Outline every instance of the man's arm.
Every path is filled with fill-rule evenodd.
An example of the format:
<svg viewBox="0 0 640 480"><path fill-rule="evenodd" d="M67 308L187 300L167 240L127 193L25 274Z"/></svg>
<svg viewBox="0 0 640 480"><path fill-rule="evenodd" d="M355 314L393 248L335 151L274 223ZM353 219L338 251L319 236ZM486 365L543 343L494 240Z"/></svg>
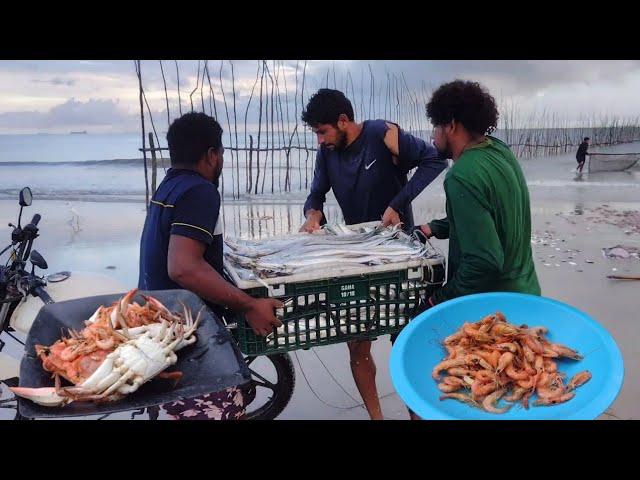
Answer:
<svg viewBox="0 0 640 480"><path fill-rule="evenodd" d="M461 253L460 265L452 278L448 280L444 287L436 291L432 297L433 302L437 304L450 299L465 295L487 291L487 287L492 285L502 270L504 259L504 252L491 214L479 199L479 195L465 186L455 178L450 178L446 184L447 196L451 218L455 221Z"/></svg>
<svg viewBox="0 0 640 480"><path fill-rule="evenodd" d="M448 217L441 219L437 219L433 220L426 225L421 226L423 233L429 238L434 235L438 239L449 239L449 221Z"/></svg>
<svg viewBox="0 0 640 480"><path fill-rule="evenodd" d="M323 207L326 197L326 193L330 190L331 186L329 180L325 159L320 147L317 153L313 179L310 193L305 203L303 210L306 218L305 222L300 229L300 231L306 231L310 233L319 229L324 220Z"/></svg>
<svg viewBox="0 0 640 480"><path fill-rule="evenodd" d="M383 225L399 223L399 212L430 184L447 166L447 161L439 155L435 147L412 135L402 131L396 124L387 123L388 128L384 140L385 144L397 161L398 167L406 174L412 169L417 167L416 172L402 190L391 201L387 210L383 216Z"/></svg>
<svg viewBox="0 0 640 480"><path fill-rule="evenodd" d="M204 258L205 249L214 242L214 232L220 209L220 195L213 184L201 184L190 189L179 198L174 205L167 260L168 273L170 278L184 288L193 292L211 302L224 305L243 313L256 334L265 335L271 332L274 326L281 326L274 314L274 309L283 305L274 299L254 299L224 280Z"/></svg>
<svg viewBox="0 0 640 480"><path fill-rule="evenodd" d="M446 217L442 219L435 219L428 223L414 228L415 230L419 229L426 238L430 238L434 236L439 239L445 239L449 238L449 219Z"/></svg>
<svg viewBox="0 0 640 480"><path fill-rule="evenodd" d="M255 299L229 283L204 259L206 245L197 240L179 235L170 235L168 254L168 273L170 278L184 288L213 303L226 306L235 311L244 313L255 333L259 335L268 335L274 327L278 327L282 323L274 316L274 308L282 308L282 303L274 299Z"/></svg>

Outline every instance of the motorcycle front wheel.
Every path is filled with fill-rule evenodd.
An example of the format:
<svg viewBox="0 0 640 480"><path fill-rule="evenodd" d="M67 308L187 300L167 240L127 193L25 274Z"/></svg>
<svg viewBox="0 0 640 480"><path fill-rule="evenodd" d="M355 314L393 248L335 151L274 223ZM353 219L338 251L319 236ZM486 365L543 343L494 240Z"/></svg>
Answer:
<svg viewBox="0 0 640 480"><path fill-rule="evenodd" d="M295 369L290 356L286 353L248 357L244 357L251 374L251 381L243 387L246 401L246 411L245 420L273 420L279 416L291 400L295 385Z"/></svg>

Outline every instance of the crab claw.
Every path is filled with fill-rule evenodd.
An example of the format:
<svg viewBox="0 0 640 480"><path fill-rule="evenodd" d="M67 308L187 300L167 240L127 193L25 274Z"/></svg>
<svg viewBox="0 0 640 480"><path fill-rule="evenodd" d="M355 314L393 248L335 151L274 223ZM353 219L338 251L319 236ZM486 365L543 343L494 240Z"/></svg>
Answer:
<svg viewBox="0 0 640 480"><path fill-rule="evenodd" d="M173 316L169 309L157 299L151 296L146 296L148 295L141 294L142 297L150 304L155 308L163 313L163 314L169 318L173 318Z"/></svg>
<svg viewBox="0 0 640 480"><path fill-rule="evenodd" d="M113 328L116 329L121 326L126 336L127 332L126 316L129 304L131 304L133 298L138 291L138 289L134 288L122 297L116 304L116 306L111 313L111 323Z"/></svg>
<svg viewBox="0 0 640 480"><path fill-rule="evenodd" d="M124 295L119 302L119 305L123 315L125 315L128 309L128 306L131 304L134 297L138 291L138 288L134 288Z"/></svg>
<svg viewBox="0 0 640 480"><path fill-rule="evenodd" d="M70 402L71 398L59 396L56 392L56 388L52 387L38 388L10 387L10 389L15 395L32 401L40 405L51 407L62 406Z"/></svg>
<svg viewBox="0 0 640 480"><path fill-rule="evenodd" d="M85 323L87 325L89 325L95 322L99 317L100 313L104 307L102 306L100 306L94 313Z"/></svg>

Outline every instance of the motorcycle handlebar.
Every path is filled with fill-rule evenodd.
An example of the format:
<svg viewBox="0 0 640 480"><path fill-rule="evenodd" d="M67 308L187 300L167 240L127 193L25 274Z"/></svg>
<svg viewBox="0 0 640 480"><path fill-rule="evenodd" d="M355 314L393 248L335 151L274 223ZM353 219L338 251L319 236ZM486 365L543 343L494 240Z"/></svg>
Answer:
<svg viewBox="0 0 640 480"><path fill-rule="evenodd" d="M30 223L36 227L41 219L41 215L39 214L35 214L32 219Z"/></svg>
<svg viewBox="0 0 640 480"><path fill-rule="evenodd" d="M34 295L38 296L45 304L50 304L54 303L53 299L47 293L42 286L38 286L34 288L33 287L33 291Z"/></svg>

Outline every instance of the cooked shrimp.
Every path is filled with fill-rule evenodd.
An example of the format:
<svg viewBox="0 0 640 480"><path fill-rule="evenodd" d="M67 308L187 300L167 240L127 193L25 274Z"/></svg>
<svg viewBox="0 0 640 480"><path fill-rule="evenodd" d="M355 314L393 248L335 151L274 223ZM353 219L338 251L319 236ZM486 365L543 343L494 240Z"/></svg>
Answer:
<svg viewBox="0 0 640 480"><path fill-rule="evenodd" d="M484 368L488 370L493 370L494 367L488 362L481 357L475 354L469 354L465 356L465 361L467 365L472 364L478 363Z"/></svg>
<svg viewBox="0 0 640 480"><path fill-rule="evenodd" d="M526 358L524 358L522 363L523 365L524 371L530 375L534 375L537 373L535 369L529 363ZM534 355L534 362L535 360L535 353Z"/></svg>
<svg viewBox="0 0 640 480"><path fill-rule="evenodd" d="M550 344L550 348L557 353L559 356L579 360L584 358L576 351L570 348L560 344Z"/></svg>
<svg viewBox="0 0 640 480"><path fill-rule="evenodd" d="M506 391L506 389L500 389L490 394L483 400L482 405L487 412L492 413L500 414L504 413L510 409L512 405L508 405L502 408L496 408L495 404L502 396Z"/></svg>
<svg viewBox="0 0 640 480"><path fill-rule="evenodd" d="M513 365L508 365L505 371L505 372L509 378L513 379L514 380L526 380L528 379L530 375L525 371L517 371Z"/></svg>
<svg viewBox="0 0 640 480"><path fill-rule="evenodd" d="M542 326L537 326L535 327L531 327L522 329L523 332L537 337L540 338L549 331L548 330L547 328Z"/></svg>
<svg viewBox="0 0 640 480"><path fill-rule="evenodd" d="M478 370L480 371L472 372L472 376L478 380L482 382L496 381L495 380L495 375L493 371L491 370Z"/></svg>
<svg viewBox="0 0 640 480"><path fill-rule="evenodd" d="M432 376L435 380L439 378L439 372L453 367L458 367L467 364L467 359L463 357L464 358L456 358L442 361L433 368L432 372Z"/></svg>
<svg viewBox="0 0 640 480"><path fill-rule="evenodd" d="M507 350L512 353L517 353L518 349L517 345L516 344L511 342L506 342L508 343L502 343L496 344L494 348L496 348L503 351Z"/></svg>
<svg viewBox="0 0 640 480"><path fill-rule="evenodd" d="M571 399L576 395L573 391L562 394L562 395L549 398L540 398L535 401L533 405L540 406L549 406L554 405L565 402Z"/></svg>
<svg viewBox="0 0 640 480"><path fill-rule="evenodd" d="M445 399L454 399L478 408L480 408L480 404L477 402L467 394L459 393L449 393L438 397L441 401Z"/></svg>
<svg viewBox="0 0 640 480"><path fill-rule="evenodd" d="M488 334L489 331L493 324L493 322L491 323L483 324L479 326L478 331L479 332L483 334Z"/></svg>
<svg viewBox="0 0 640 480"><path fill-rule="evenodd" d="M453 385L445 383L439 383L437 386L439 390L443 392L448 393L454 392L462 388L460 385Z"/></svg>
<svg viewBox="0 0 640 480"><path fill-rule="evenodd" d="M550 342L545 336L548 332L547 327L510 324L501 312L488 315L476 323L466 322L453 334L446 338L443 345L447 352L447 357L432 370L432 377L437 380L441 371L446 370L448 375L436 385L445 394L439 399L452 398L492 413L505 413L512 405L502 408L497 405L500 397L509 402L520 402L525 409L529 409L529 401L534 394L538 397L534 404L549 406L568 401L573 398L575 389L590 380L591 372L585 371L575 374L566 385L566 375L559 371L558 356L578 360L583 357L576 351L564 345ZM471 390L463 393L460 389Z"/></svg>
<svg viewBox="0 0 640 480"><path fill-rule="evenodd" d="M517 327L504 323L497 323L491 328L490 332L492 335L513 336L517 335L521 332Z"/></svg>
<svg viewBox="0 0 640 480"><path fill-rule="evenodd" d="M486 350L475 350L474 353L475 354L482 358L488 363L492 365L492 352L484 351Z"/></svg>
<svg viewBox="0 0 640 480"><path fill-rule="evenodd" d="M471 324L465 323L462 329L467 336L472 338L478 342L484 343L492 341L492 337L489 334L481 332L477 329Z"/></svg>
<svg viewBox="0 0 640 480"><path fill-rule="evenodd" d="M544 350L542 354L545 357L555 358L559 357L559 354L548 346L544 346Z"/></svg>
<svg viewBox="0 0 640 480"><path fill-rule="evenodd" d="M529 399L532 395L533 394L533 390L528 390L523 396L521 402L522 406L526 409L528 410L529 408Z"/></svg>
<svg viewBox="0 0 640 480"><path fill-rule="evenodd" d="M447 373L452 376L458 377L462 377L471 374L471 371L467 369L458 367L454 367L447 370Z"/></svg>
<svg viewBox="0 0 640 480"><path fill-rule="evenodd" d="M493 367L496 368L498 367L501 356L501 352L497 350L493 350L491 355L491 359L490 362Z"/></svg>
<svg viewBox="0 0 640 480"><path fill-rule="evenodd" d="M517 385L523 388L528 389L533 388L535 385L536 379L536 375L535 375L528 377L528 380L521 380L517 381Z"/></svg>
<svg viewBox="0 0 640 480"><path fill-rule="evenodd" d="M444 384L445 383L451 385L455 385L461 387L465 385L465 381L460 378L452 376L448 376L443 379Z"/></svg>
<svg viewBox="0 0 640 480"><path fill-rule="evenodd" d="M534 351L525 344L526 345L522 345L523 350L526 361L530 364L534 364L536 356Z"/></svg>
<svg viewBox="0 0 640 480"><path fill-rule="evenodd" d="M537 355L534 363L534 367L538 374L539 373L544 372L544 359L541 355Z"/></svg>
<svg viewBox="0 0 640 480"><path fill-rule="evenodd" d="M483 383L479 380L476 380L471 386L472 396L476 399L480 397L483 397L493 392L498 388L495 382Z"/></svg>
<svg viewBox="0 0 640 480"><path fill-rule="evenodd" d="M592 378L592 374L587 370L580 372L573 376L569 382L567 386L567 390L570 391L584 384Z"/></svg>
<svg viewBox="0 0 640 480"><path fill-rule="evenodd" d="M549 373L553 373L557 371L557 365L555 361L548 359L544 358L544 370Z"/></svg>
<svg viewBox="0 0 640 480"><path fill-rule="evenodd" d="M497 314L492 314L485 316L479 323L482 325L492 324L497 321L499 321L497 316L495 315Z"/></svg>
<svg viewBox="0 0 640 480"><path fill-rule="evenodd" d="M445 345L457 342L459 340L464 337L464 333L460 331L457 331L457 332L451 335L450 335L444 339L444 343Z"/></svg>
<svg viewBox="0 0 640 480"><path fill-rule="evenodd" d="M520 387L515 387L510 396L504 397L505 402L506 401L513 402L519 401L527 391L527 389Z"/></svg>
<svg viewBox="0 0 640 480"><path fill-rule="evenodd" d="M520 337L525 344L534 352L537 354L543 354L545 350L543 345L541 343L537 338L530 335L522 335Z"/></svg>
<svg viewBox="0 0 640 480"><path fill-rule="evenodd" d="M497 367L496 368L496 373L500 373L501 372L511 364L514 358L514 355L510 352L505 352L500 356Z"/></svg>

